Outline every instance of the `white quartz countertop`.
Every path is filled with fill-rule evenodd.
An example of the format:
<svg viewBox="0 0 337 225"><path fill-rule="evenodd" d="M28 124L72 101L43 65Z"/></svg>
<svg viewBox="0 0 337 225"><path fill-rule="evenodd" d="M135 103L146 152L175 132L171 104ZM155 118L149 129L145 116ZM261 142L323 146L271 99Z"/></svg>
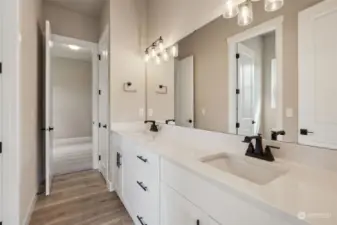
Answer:
<svg viewBox="0 0 337 225"><path fill-rule="evenodd" d="M216 168L199 161L203 157L219 153L226 153L226 149L199 149L188 146L184 146L165 140L155 140L152 136L134 132L113 130L116 132L140 144L146 150L156 154L181 166L197 174L221 187L224 185L231 188L239 193L255 200L257 200L296 218L300 218L305 222L312 225L337 225L337 174L332 171L317 169L287 161L276 159L274 163L282 165L287 169L286 173L272 181L264 185L260 185Z"/></svg>

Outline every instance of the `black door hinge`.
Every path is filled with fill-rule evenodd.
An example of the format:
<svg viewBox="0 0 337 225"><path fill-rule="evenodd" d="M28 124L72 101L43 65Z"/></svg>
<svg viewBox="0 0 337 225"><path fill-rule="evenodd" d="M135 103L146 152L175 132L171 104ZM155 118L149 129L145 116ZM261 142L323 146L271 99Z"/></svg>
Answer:
<svg viewBox="0 0 337 225"><path fill-rule="evenodd" d="M239 59L240 58L240 54L238 52L236 55L236 59Z"/></svg>
<svg viewBox="0 0 337 225"><path fill-rule="evenodd" d="M0 74L2 74L2 62L0 62ZM0 224L1 225L1 222Z"/></svg>
<svg viewBox="0 0 337 225"><path fill-rule="evenodd" d="M98 158L99 161L101 161L101 155L99 155Z"/></svg>
<svg viewBox="0 0 337 225"><path fill-rule="evenodd" d="M236 93L237 95L240 94L240 89L236 89Z"/></svg>
<svg viewBox="0 0 337 225"><path fill-rule="evenodd" d="M307 130L309 129L300 129L300 134L306 136L310 134L311 134L315 133Z"/></svg>
<svg viewBox="0 0 337 225"><path fill-rule="evenodd" d="M101 58L101 55L99 53L98 55L98 59L100 62Z"/></svg>
<svg viewBox="0 0 337 225"><path fill-rule="evenodd" d="M99 89L98 94L101 95L102 91L100 90Z"/></svg>
<svg viewBox="0 0 337 225"><path fill-rule="evenodd" d="M101 123L100 124L99 122L98 127L101 128Z"/></svg>
<svg viewBox="0 0 337 225"><path fill-rule="evenodd" d="M240 128L240 123L236 123L236 128Z"/></svg>
<svg viewBox="0 0 337 225"><path fill-rule="evenodd" d="M0 142L0 154L2 154L2 142ZM1 221L0 224L1 225Z"/></svg>

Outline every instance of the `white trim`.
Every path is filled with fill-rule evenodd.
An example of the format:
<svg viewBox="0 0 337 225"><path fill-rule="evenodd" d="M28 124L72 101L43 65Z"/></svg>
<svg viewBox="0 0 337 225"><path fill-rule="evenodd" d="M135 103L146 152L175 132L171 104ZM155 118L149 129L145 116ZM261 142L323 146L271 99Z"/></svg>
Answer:
<svg viewBox="0 0 337 225"><path fill-rule="evenodd" d="M236 45L241 42L260 35L271 32L271 31L275 31L276 35L276 54L278 78L278 100L279 106L277 112L277 129L284 129L283 124L283 23L285 17L281 16L274 19L268 21L257 26L235 35L227 39L228 49L229 85L228 89L229 93L229 115L228 119L229 129L229 133L236 133L236 127L235 129L236 119L236 67L236 61L235 57L236 51Z"/></svg>
<svg viewBox="0 0 337 225"><path fill-rule="evenodd" d="M110 192L114 192L115 190L112 182L108 180L105 182L107 183L107 187L109 191Z"/></svg>
<svg viewBox="0 0 337 225"><path fill-rule="evenodd" d="M104 30L99 39L98 46L98 53L99 51L99 46L102 41L106 38L108 41L108 58L109 56L108 62L109 66L108 71L108 81L109 79L108 86L108 93L110 93L110 84L111 84L110 79L110 53L111 55L110 46L110 29L109 25L106 25ZM105 178L107 183L111 181L109 181L110 175L110 129L111 125L110 106L110 94L108 96L108 114L107 112L108 119L107 124L107 128L109 132L108 141L108 153L107 158L108 156L108 161L106 171L107 169ZM97 142L95 146L97 149L97 154L99 151L98 148L99 143L98 139L99 135L98 128L97 130L97 136L96 142ZM101 169L98 161L98 153L94 159L97 161L97 168L94 169L98 169L101 173L100 169ZM98 93L97 95L97 111L98 113L99 107L99 102L98 97L99 99ZM97 78L98 78L97 83L97 90L99 86L99 68ZM98 120L99 115L97 112L97 120Z"/></svg>
<svg viewBox="0 0 337 225"><path fill-rule="evenodd" d="M3 219L3 224L14 225L20 225L20 207L19 203L20 199L20 144L20 109L19 102L20 68L20 0L1 0L1 7L0 7L2 19L2 30L7 32L2 32L3 65L3 74L1 75L3 79L3 112L2 116L3 146L3 207L2 211Z"/></svg>
<svg viewBox="0 0 337 225"><path fill-rule="evenodd" d="M35 205L37 200L37 196L35 195L34 195L31 201L26 215L25 216L23 224L25 225L29 225L30 223L31 217L34 211Z"/></svg>
<svg viewBox="0 0 337 225"><path fill-rule="evenodd" d="M55 139L54 142L54 146L57 146L68 145L80 143L81 145L81 143L92 142L92 137L79 137L75 138L69 138Z"/></svg>
<svg viewBox="0 0 337 225"><path fill-rule="evenodd" d="M52 37L52 41L58 43L74 44L83 48L91 49L92 55L92 122L93 122L92 126L93 138L92 137L93 145L93 149L92 153L93 159L92 165L93 169L98 169L98 148L97 135L96 137L98 130L98 91L97 93L98 87L98 75L99 77L98 70L98 43L95 43L82 40L53 34Z"/></svg>

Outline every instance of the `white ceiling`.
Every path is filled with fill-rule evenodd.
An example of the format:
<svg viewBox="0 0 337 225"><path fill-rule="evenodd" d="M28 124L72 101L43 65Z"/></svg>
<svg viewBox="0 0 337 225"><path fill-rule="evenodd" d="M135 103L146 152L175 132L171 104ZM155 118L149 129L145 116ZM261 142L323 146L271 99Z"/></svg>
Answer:
<svg viewBox="0 0 337 225"><path fill-rule="evenodd" d="M93 17L98 17L102 11L104 4L106 0L44 0L52 3L68 9L79 13L87 15Z"/></svg>
<svg viewBox="0 0 337 225"><path fill-rule="evenodd" d="M84 61L88 61L90 62L92 58L92 54L90 49L84 48L82 48L76 51L69 48L67 44L61 43L53 42L53 45L51 49L51 53L52 57L57 57L66 58Z"/></svg>

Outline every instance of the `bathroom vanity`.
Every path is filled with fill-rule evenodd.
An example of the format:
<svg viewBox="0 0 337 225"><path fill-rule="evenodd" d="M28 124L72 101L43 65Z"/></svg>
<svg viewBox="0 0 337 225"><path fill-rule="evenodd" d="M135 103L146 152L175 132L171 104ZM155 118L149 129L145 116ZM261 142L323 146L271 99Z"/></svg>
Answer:
<svg viewBox="0 0 337 225"><path fill-rule="evenodd" d="M337 175L332 171L314 168L293 162L287 159L277 158L275 162L268 162L244 156L247 145L241 142L243 137L165 125L160 126L159 134L147 131L148 127L138 124L129 124L117 127L111 134L112 145L111 152L111 174L116 190L136 224L143 225L186 225L190 224L209 225L225 224L246 225L256 224L263 225L300 225L304 224L323 225L333 225L337 224L336 212L337 196L335 191L337 186ZM326 219L311 217L307 214L316 212Z"/></svg>

